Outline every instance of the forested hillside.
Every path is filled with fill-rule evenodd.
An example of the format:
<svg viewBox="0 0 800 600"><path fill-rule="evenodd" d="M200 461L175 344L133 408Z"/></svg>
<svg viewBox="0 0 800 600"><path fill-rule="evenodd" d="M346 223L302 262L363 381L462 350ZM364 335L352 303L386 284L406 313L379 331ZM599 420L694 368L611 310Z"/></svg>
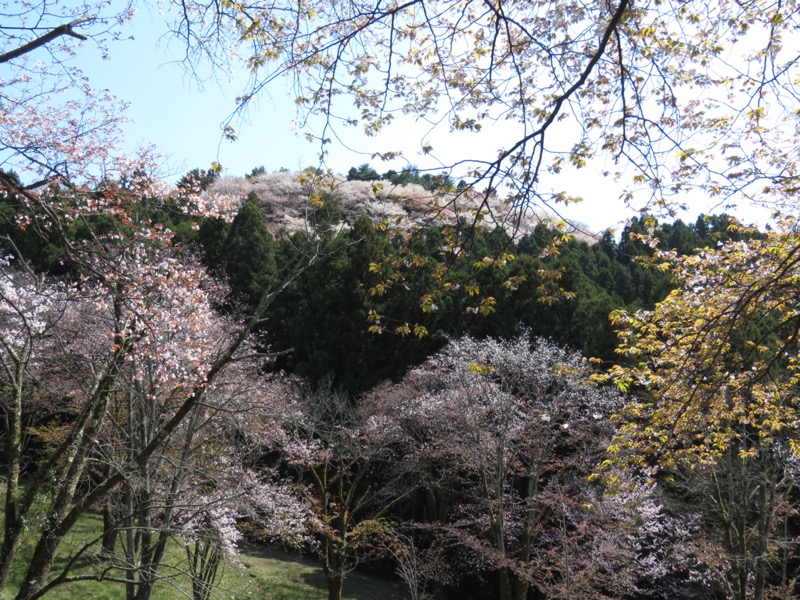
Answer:
<svg viewBox="0 0 800 600"><path fill-rule="evenodd" d="M326 226L326 246L318 260L277 299L264 338L275 351L292 350L276 362L276 367L302 376L315 383L332 376L335 384L354 394L362 392L387 379L398 380L409 368L443 346L446 340L463 335L509 337L526 330L610 363L615 361L616 336L608 316L613 310L650 308L670 291L672 274L647 267L641 259L653 256L653 249L636 237L650 233L659 240L657 247L689 255L743 236L728 215L701 216L688 225L679 220L661 225L643 216L630 220L618 237L608 233L592 237L565 233L556 229L557 219L533 215L520 232L486 225L474 229L465 221L457 251L447 248L448 224L425 224L421 210L417 220L401 211L402 226L428 225L415 230L410 244L415 266L395 265L393 271L403 273L402 281L379 292L376 287L391 277L376 268L398 252L408 250L407 239L384 225L399 216L387 209L382 194L370 191L377 180L362 188L338 187L312 221ZM281 186L268 179L253 181L253 187L225 182L221 189L249 192L248 200L232 223L204 222L197 235L208 266L228 276L233 298L252 307L261 291L293 257L291 233L301 229L299 209L287 221L285 206L303 208L302 184L286 185L290 175L281 173ZM490 297L496 302L481 313L479 299ZM289 238L277 242L271 232L289 231ZM503 255L508 259L485 267L482 262Z"/></svg>
<svg viewBox="0 0 800 600"><path fill-rule="evenodd" d="M793 2L644 2L413 0L161 1L146 26L131 21L142 2L36 0L2 4L0 39L0 598L42 598L299 597L269 575L237 562L278 546L318 562L329 600L346 598L354 569L370 569L415 600L675 599L764 600L800 598L800 233L798 226L800 103L797 44L800 10ZM187 98L169 115L164 91L136 67L91 69L124 39L134 44L160 24L200 94L206 81L243 81L224 118L214 119ZM126 103L110 89L122 81L147 94L147 116L191 153L210 121L217 153L183 176L154 148L127 145ZM246 158L277 149L287 162L304 162L276 132L287 121L314 147L315 164L298 173L256 167L242 179L229 174L246 166L221 164L222 144L242 141L236 128L269 104L275 109ZM598 234L556 213L575 204L611 211L616 197L625 230ZM675 220L701 206L760 209L765 225L760 231L723 214ZM344 155L369 162L335 169ZM191 124L174 131L172 122L189 115Z"/></svg>
<svg viewBox="0 0 800 600"><path fill-rule="evenodd" d="M340 597L348 572L362 561L397 571L416 594L471 598L590 597L636 598L715 597L725 594L730 563L741 553L727 540L732 526L719 511L747 509L702 499L714 473L624 470L624 480L603 454L620 431L611 416L623 412L632 400L608 388L588 384L597 368L628 369L610 313L654 309L677 285L672 271L658 267L660 253L691 259L744 239L756 243L765 236L724 215L661 224L649 217L631 219L618 239L607 233L588 243L543 224L513 238L506 230L465 223L457 249L446 243L453 224L430 225L402 235L368 214L346 216L331 195L298 227L275 226L273 200L251 192L232 219L189 216L172 201L141 201L115 216L84 219L57 233L88 252L98 238L137 224L172 234L159 243L149 234L153 251L179 255L184 265L193 255L226 286L197 280L219 322L199 325L225 338L226 328L263 310L263 298L270 297L269 310L254 323L250 357L206 392L207 409L229 415L198 427L190 446L168 445L158 460L189 451L193 470L202 467L204 448L214 448L218 471L203 465L201 479L158 469L147 474L174 491L141 490L105 505L100 562L115 570L116 539L132 517L155 536L136 551L151 553L153 583L175 567L163 562L163 543L174 534L195 540L197 557L217 547L216 562L240 540L290 544L321 556L332 599ZM86 286L83 266L63 250L63 240L41 241L47 230L19 226L8 217L2 231L6 252L19 255L6 268L5 311L39 311L59 286ZM41 462L80 416L79 407L61 406L53 386L33 378L16 384L27 401L19 416L26 436L19 446L19 470L39 481L45 475ZM184 385L169 378L193 371L191 332L164 333L182 340L167 363L144 365L164 351L142 347L129 376L126 365L108 395L108 411L128 393L175 401ZM743 512L744 535L781 536L781 550L746 569L762 569L764 589L792 589L794 520L787 462L774 476L770 510L783 516L783 529L762 529ZM74 317L66 295L45 314L45 339L31 329L31 347L51 336L69 335L69 319L101 319L101 315ZM167 516L147 507L193 496L210 511L203 519L177 508ZM157 318L169 296L157 294L130 314L133 321ZM731 478L729 493L744 499L759 489L736 491L747 481ZM151 284L176 286L180 276L163 271ZM20 210L19 199L9 195L2 208L10 217ZM37 284L14 264L26 264L44 277ZM195 170L179 182L178 191L194 184L201 173ZM75 385L61 375L64 398L76 394ZM216 570L197 567L193 587ZM129 582L130 589L153 589L146 578ZM92 344L90 331L83 330L72 343ZM118 412L115 418L130 428L138 419ZM382 290L388 268L399 274ZM9 344L5 359L10 366L17 350ZM56 357L66 346L47 349Z"/></svg>

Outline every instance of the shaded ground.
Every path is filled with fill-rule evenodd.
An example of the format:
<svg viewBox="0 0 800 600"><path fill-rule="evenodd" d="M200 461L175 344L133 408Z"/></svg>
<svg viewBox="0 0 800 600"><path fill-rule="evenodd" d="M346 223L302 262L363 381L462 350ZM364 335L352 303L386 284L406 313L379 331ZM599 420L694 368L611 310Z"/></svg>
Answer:
<svg viewBox="0 0 800 600"><path fill-rule="evenodd" d="M320 564L312 558L270 547L260 546L243 546L236 564L225 565L218 588L212 595L212 599L239 600L251 599L266 600L322 600L327 598L327 587ZM161 569L163 580L158 583L154 591L154 600L183 600L191 597L191 584L186 572L187 563L184 548L179 543L171 543L165 560L174 567ZM369 575L352 572L345 581L344 598L348 600L402 600L408 596L400 583ZM56 600L125 600L125 589L122 584L106 581L79 581L54 588L44 598ZM65 566L70 555L90 540L95 538L102 529L102 519L97 515L87 515L78 522L72 533L62 542L62 550L54 566L54 574ZM13 598L32 552L32 539L26 535L23 539L8 587L0 592L1 598ZM88 556L77 561L72 574L99 574L108 564Z"/></svg>
<svg viewBox="0 0 800 600"><path fill-rule="evenodd" d="M283 551L275 547L249 546L243 549L240 561L247 575L255 581L267 600L307 600L324 598L327 594L327 587L321 567L314 559ZM407 597L401 584L373 576L352 572L345 581L344 597L348 600L402 600Z"/></svg>

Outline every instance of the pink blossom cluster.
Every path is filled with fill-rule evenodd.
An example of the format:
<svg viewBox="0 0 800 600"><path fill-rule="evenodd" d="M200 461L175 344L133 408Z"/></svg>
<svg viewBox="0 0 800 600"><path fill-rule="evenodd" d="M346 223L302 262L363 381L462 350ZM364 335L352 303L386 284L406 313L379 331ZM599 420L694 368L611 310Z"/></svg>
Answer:
<svg viewBox="0 0 800 600"><path fill-rule="evenodd" d="M0 361L7 369L13 364L29 364L42 359L47 353L46 347L52 345L54 339L48 339L48 334L62 316L67 307L67 302L71 290L66 284L54 283L23 270L13 269L10 259L0 259Z"/></svg>
<svg viewBox="0 0 800 600"><path fill-rule="evenodd" d="M3 25L0 29L0 54L13 53L46 33L69 26L61 35L50 41L44 49L37 47L0 64L0 90L4 99L0 106L0 166L6 170L15 170L25 177L30 176L78 185L98 175L118 144L125 105L106 91L99 92L90 86L86 77L70 60L84 43L94 44L106 57L106 43L120 35L120 27L132 18L132 7L104 0L69 2L62 0L50 0L40 3L25 2L4 3Z"/></svg>
<svg viewBox="0 0 800 600"><path fill-rule="evenodd" d="M233 452L223 454L213 469L204 469L200 477L187 480L187 484L181 492L179 508L175 523L177 534L185 540L216 540L232 559L236 553L236 548L243 536L237 523L246 520L257 525L262 536L292 545L300 545L307 541L306 526L310 515L292 488L279 480L268 471L257 472L242 465L236 458L232 447L227 450Z"/></svg>
<svg viewBox="0 0 800 600"><path fill-rule="evenodd" d="M108 295L99 300L106 309L121 311L115 318L122 321L117 324L131 344L131 351L126 357L134 370L133 379L141 384L147 381L150 395L154 397L180 387L195 385L203 380L215 357L215 345L224 341L225 335L212 307L213 298L219 289L217 284L200 265L175 258L169 249L137 244L127 248L115 258L114 269L104 273Z"/></svg>

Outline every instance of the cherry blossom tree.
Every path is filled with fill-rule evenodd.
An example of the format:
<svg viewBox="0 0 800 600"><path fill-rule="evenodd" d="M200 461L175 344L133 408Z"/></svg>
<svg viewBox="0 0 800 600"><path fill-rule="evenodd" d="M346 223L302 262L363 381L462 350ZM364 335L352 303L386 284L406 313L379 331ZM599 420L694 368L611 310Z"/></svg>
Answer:
<svg viewBox="0 0 800 600"><path fill-rule="evenodd" d="M611 390L595 388L587 383L591 370L586 360L543 339L531 344L524 335L509 341L462 339L454 341L412 377L417 380L404 400L395 399L392 413L412 441L407 458L417 469L428 498L427 502L449 542L465 550L475 568L494 571L498 578L498 597L525 599L531 586L554 597L599 596L603 590L620 594L633 585L623 577L609 577L609 573L621 574L622 558L595 548L596 561L586 562L579 559L598 537L599 523L587 531L592 512L582 507L592 502L582 481L591 471L593 460L599 458L610 433L608 416L621 406L622 398ZM581 576L570 574L583 569ZM442 494L452 494L444 502Z"/></svg>
<svg viewBox="0 0 800 600"><path fill-rule="evenodd" d="M263 315L277 290L266 291L255 313L243 322L218 317L212 308L221 289L204 271L170 246L171 233L130 219L118 188L109 185L118 204L111 207L121 215L111 232L93 235L85 242L69 242L68 251L85 273L75 287L61 286L64 306L81 303L85 309L70 319L61 317L57 324L64 327L56 337L44 317L59 313L59 305L43 303L56 292L30 291L23 286L7 287L6 374L15 378L21 401L26 378L31 378L30 356L39 356L43 365L70 364L72 355L86 366L71 373L73 414L51 453L37 461L36 477L6 505L15 517L7 521L4 561L11 561L18 534L35 494L49 493L47 513L18 598L37 598L57 585L83 578L112 577L109 571L100 575L70 574L70 567L93 546L79 548L65 570L48 579L52 562L65 535L84 512L119 490L131 500L115 526L130 525L136 542L126 541L129 560L134 554L145 561L126 561L127 574L116 579L136 588L136 597L147 598L167 540L174 533L172 509L186 489L188 472L197 447L200 428L225 409L222 405L214 406L215 381L223 381L230 366L255 352L247 342L251 330L263 322ZM13 401L6 408L6 418L20 430L22 415ZM8 446L8 452L17 458L16 474L23 449L21 440ZM151 517L156 506L167 507L162 523L154 524ZM74 213L62 213L63 218L86 218L76 201ZM81 330L72 329L78 316L89 317ZM104 535L107 549L113 546L112 527ZM7 282L15 279L6 271ZM161 496L153 493L161 485Z"/></svg>
<svg viewBox="0 0 800 600"><path fill-rule="evenodd" d="M47 364L47 357L58 345L58 336L53 332L62 320L69 306L67 286L51 282L24 269L16 270L12 268L8 259L4 259L0 268L0 320L0 365L2 369L2 379L7 391L3 395L2 410L4 418L4 461L6 468L6 476L3 544L0 553L0 585L7 579L26 520L26 515L34 500L34 489L21 490L20 481L25 463L23 453L29 433L27 425L32 412L26 407L48 378L48 370L53 368Z"/></svg>
<svg viewBox="0 0 800 600"><path fill-rule="evenodd" d="M153 200L162 186L139 169L118 180L106 180L100 188L83 193L52 189L41 191L16 190L37 213L29 213L38 226L64 231L66 222L90 223L99 210L113 219L107 231L92 233L84 241L62 236L67 254L83 274L76 290L96 308L94 339L84 341L92 368L82 383L81 403L61 445L50 459L61 474L54 479L48 513L18 598L37 598L53 587L82 577L65 571L47 581L55 553L65 535L85 511L106 499L121 486L130 492L132 480L146 497L153 486L148 481L170 464L169 453L181 458L169 489L173 503L182 488L184 465L195 443L193 426L189 426L183 451L168 449L185 426L206 418L205 401L229 366L254 350L246 343L253 328L264 324L264 316L272 300L314 256L301 255L296 264L272 289L265 290L253 314L240 321L220 321L213 308L221 293L218 285L198 266L172 246L172 232L138 218L137 207ZM156 567L168 537L162 536L151 544L146 538L155 534L157 527L138 538L148 549L150 562L136 566L137 577L144 572L137 594L149 587L153 579L145 570ZM189 194L183 188L175 200L193 212L207 213L211 205L205 196ZM105 432L116 430L122 446L103 446ZM130 576L117 579L133 586ZM128 407L121 418L118 408L124 404ZM225 198L221 205L227 210L231 201Z"/></svg>
<svg viewBox="0 0 800 600"><path fill-rule="evenodd" d="M92 457L101 476L109 476L149 444L161 424L185 398L185 386L197 378L203 379L217 348L225 343L233 324L215 315L211 309L216 284L203 270L185 261L180 262L162 249L135 246L130 256L121 260L121 268L114 273L117 292L130 300L121 307L126 314L126 328L131 334L130 347L109 404L110 426L100 434L100 448ZM146 598L150 596L173 525L178 497L184 493L199 426L203 405L198 405L188 419L162 447L126 477L121 489L122 506L111 506L104 541L105 550L113 555L117 527L124 531L125 578L129 598ZM183 268L175 273L177 264Z"/></svg>
<svg viewBox="0 0 800 600"><path fill-rule="evenodd" d="M209 390L206 400L182 426L175 444L168 444L159 454L147 475L126 483L132 503L121 506L119 525L129 539L123 544L124 556L120 565L139 578L135 598L148 598L162 570L166 576L182 571L180 565L162 564L167 540L176 539L185 545L193 598L207 598L212 591L217 570L223 560L236 561L236 547L242 536L237 524L244 519L250 531L264 539L297 546L306 541L305 528L308 515L299 497L269 469L255 467L266 433L263 429L274 409L270 404L270 396L263 383L263 377L252 368L242 369L243 363L238 364Z"/></svg>
<svg viewBox="0 0 800 600"><path fill-rule="evenodd" d="M309 514L307 532L315 541L315 550L319 554L327 582L329 600L340 600L346 576L361 562L383 553L392 526L387 516L391 508L401 501L413 488L400 489L392 484L393 476L389 468L396 429L372 411L368 404L359 405L351 398L328 387L322 387L317 391L301 388L287 391L286 402L273 438L273 445L304 503Z"/></svg>
<svg viewBox="0 0 800 600"><path fill-rule="evenodd" d="M104 500L132 477L150 478L152 466L168 464L160 457L187 418L191 419L219 376L243 353L252 353L246 342L252 329L261 325L271 301L313 257L313 242L310 255L302 255L275 286L264 291L254 312L243 320L220 323L212 305L220 300L219 286L194 262L174 245L174 233L142 216L147 205L169 203L191 214L229 216L238 204L237 199L204 193L185 185L174 191L155 178L155 158L145 153L134 159L115 159L100 181L87 175L81 185L53 185L33 190L23 188L15 179L0 176L6 190L22 207L19 224L54 234L78 278L70 296L95 306L92 325L77 335L71 346L82 345L91 369L74 376L81 391L75 414L58 448L39 465L56 483L50 486L43 480L30 481L29 494L38 486L50 493L48 513L18 598L37 598L55 586L75 579L68 569L47 581L55 554L65 535L86 510ZM130 434L123 452L108 452L100 445L105 432L116 426ZM121 396L128 393L132 418L115 422L109 412ZM166 537L153 544L151 560L162 555ZM137 593L148 588L153 578L145 574L146 585L137 587ZM69 234L78 226L86 233L82 238ZM15 543L13 534L5 544L10 551ZM47 359L58 362L57 351ZM133 585L125 576L118 580ZM181 488L177 482L173 495Z"/></svg>
<svg viewBox="0 0 800 600"><path fill-rule="evenodd" d="M145 563L108 561L108 573L74 573L73 564L99 544L115 548L114 527L153 517L155 497L173 504L191 480L187 476L204 424L221 411L211 400L231 366L253 352L247 342L252 330L262 325L272 300L315 256L314 239L271 287L264 290L250 315L223 322L214 310L221 289L178 244L173 232L149 219L148 207L166 205L193 215L231 218L241 199L206 192L189 181L176 190L159 179L159 158L148 151L123 157L116 148L121 106L111 97L95 92L68 59L84 43L96 42L102 51L130 16L130 6L103 1L77 4L45 1L5 6L0 33L0 68L4 70L3 101L0 105L0 194L18 209L17 224L55 241L70 268L71 282L60 287L26 271L20 256L16 272L3 265L3 376L17 392L2 406L11 434L5 449L13 482L6 490L6 512L0 577L7 577L22 526L31 523L35 546L16 597L32 600L69 581L107 576L146 599L165 539L161 532L172 534L179 515L166 515L162 528L137 528L135 545L125 540L125 550L113 559L144 549ZM42 383L40 373L56 368L68 375L61 380L68 417L23 487L19 482L27 431L24 421L34 411L27 391ZM52 574L54 558L79 518L94 506L107 510L106 530L100 538L74 550L62 571ZM126 514L109 511L109 499L118 492L132 500ZM45 497L42 522L30 523L33 497ZM19 254L9 238L2 243L7 252ZM48 394L58 392L47 380Z"/></svg>
<svg viewBox="0 0 800 600"><path fill-rule="evenodd" d="M663 486L642 474L638 476L627 475L624 485L614 493L595 494L593 504L604 523L598 533L600 547L621 550L628 554L633 583L631 596L657 599L684 598L714 598L720 589L719 583L720 563L718 547L713 536L708 534L702 508L692 502L674 498L674 491L666 494Z"/></svg>
<svg viewBox="0 0 800 600"><path fill-rule="evenodd" d="M99 58L107 56L108 43L121 36L122 27L132 16L131 2L113 3L103 0L76 3L49 0L5 5L2 9L2 24L0 28L0 68L4 101L0 107L0 167L6 171L15 170L29 183L23 185L31 190L53 179L62 184L73 184L91 172L95 176L102 176L102 166L115 154L124 104L105 91L96 91L72 59L78 52L96 52Z"/></svg>
<svg viewBox="0 0 800 600"><path fill-rule="evenodd" d="M405 525L414 537L414 554L404 558L402 547L394 552L418 594L436 591L441 597L454 593L450 587L481 571L497 588L498 597L523 598L534 592L554 598L697 597L719 588L719 554L713 538L704 533L705 514L695 506L672 501L662 488L643 476L627 476L614 495L589 479L614 431L609 415L622 408L625 399L609 389L597 388L587 382L592 373L587 360L546 340L529 341L524 335L512 340L458 339L399 383L376 390L370 399L401 431L396 441L400 458L391 468L407 472L420 488L410 509L417 522ZM414 572L413 560L415 556L431 569ZM427 574L426 586L417 581Z"/></svg>

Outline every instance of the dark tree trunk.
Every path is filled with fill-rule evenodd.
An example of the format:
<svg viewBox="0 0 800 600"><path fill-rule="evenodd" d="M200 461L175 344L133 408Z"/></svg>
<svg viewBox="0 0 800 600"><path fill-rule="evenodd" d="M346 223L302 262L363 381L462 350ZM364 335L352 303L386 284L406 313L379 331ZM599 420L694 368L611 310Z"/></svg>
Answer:
<svg viewBox="0 0 800 600"><path fill-rule="evenodd" d="M343 577L339 574L333 574L326 576L328 587L328 600L341 600L343 589Z"/></svg>
<svg viewBox="0 0 800 600"><path fill-rule="evenodd" d="M119 530L116 525L116 522L113 513L113 509L109 501L102 510L103 524L102 554L106 557L111 557L115 554L116 546Z"/></svg>

